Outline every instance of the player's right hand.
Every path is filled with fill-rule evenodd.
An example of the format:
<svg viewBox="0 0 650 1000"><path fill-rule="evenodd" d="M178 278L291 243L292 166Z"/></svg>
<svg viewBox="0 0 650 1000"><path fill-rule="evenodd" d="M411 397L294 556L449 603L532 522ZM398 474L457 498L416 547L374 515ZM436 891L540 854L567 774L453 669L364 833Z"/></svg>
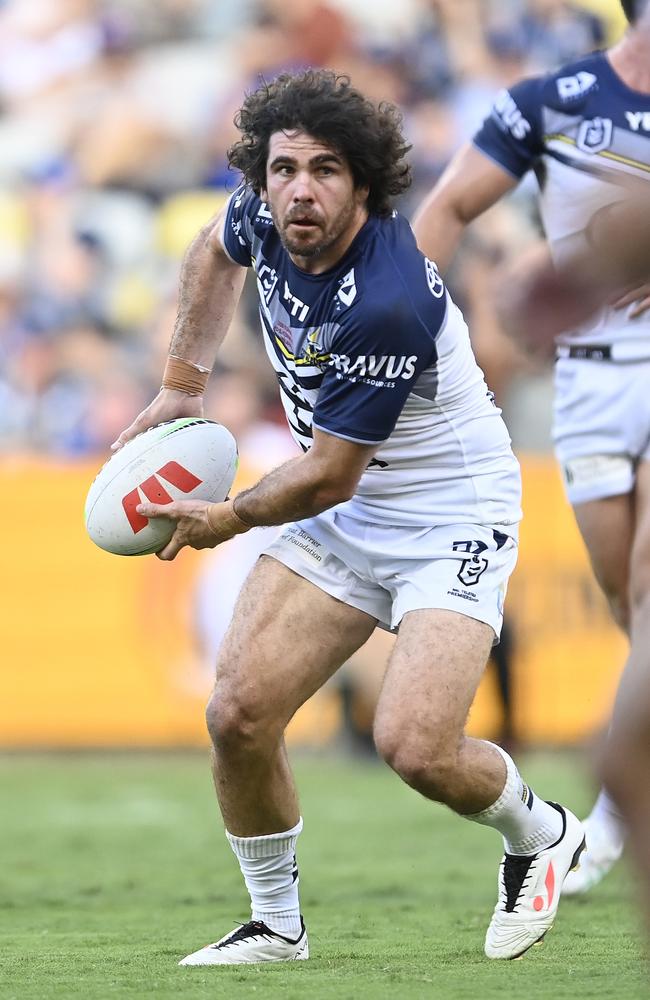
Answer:
<svg viewBox="0 0 650 1000"><path fill-rule="evenodd" d="M166 421L184 417L203 417L203 397L191 395L178 390L162 388L154 399L119 436L111 445L111 450L116 451L125 445L128 441L149 428Z"/></svg>
<svg viewBox="0 0 650 1000"><path fill-rule="evenodd" d="M630 319L638 318L646 313L650 308L650 281L643 284L629 288L618 298L614 302L612 307L616 310L621 310L631 307L628 314Z"/></svg>

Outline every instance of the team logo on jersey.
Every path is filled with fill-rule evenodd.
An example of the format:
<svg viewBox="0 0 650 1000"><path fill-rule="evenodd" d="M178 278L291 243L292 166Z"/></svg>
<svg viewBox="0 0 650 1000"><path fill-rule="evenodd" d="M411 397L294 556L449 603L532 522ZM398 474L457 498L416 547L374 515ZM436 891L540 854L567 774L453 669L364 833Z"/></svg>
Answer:
<svg viewBox="0 0 650 1000"><path fill-rule="evenodd" d="M307 341L303 353L304 360L318 367L322 367L329 362L329 355L325 353L322 345L319 341L320 339L321 327L314 330L307 335Z"/></svg>
<svg viewBox="0 0 650 1000"><path fill-rule="evenodd" d="M357 292L354 268L352 268L341 280L337 294L337 298L347 307L351 306L357 296Z"/></svg>
<svg viewBox="0 0 650 1000"><path fill-rule="evenodd" d="M439 299L443 297L445 290L444 283L440 275L436 264L432 261L425 257L425 264L427 281L430 292L435 298Z"/></svg>
<svg viewBox="0 0 650 1000"><path fill-rule="evenodd" d="M563 102L568 102L583 96L597 87L598 81L596 76L592 73L586 71L582 71L573 76L558 78L557 83L558 93Z"/></svg>
<svg viewBox="0 0 650 1000"><path fill-rule="evenodd" d="M625 114L626 119L631 130L637 132L641 130L646 131L650 131L650 112L628 111Z"/></svg>
<svg viewBox="0 0 650 1000"><path fill-rule="evenodd" d="M493 110L499 124L511 133L515 139L523 140L531 130L531 125L521 112L509 91L504 89L500 91L496 98Z"/></svg>
<svg viewBox="0 0 650 1000"><path fill-rule="evenodd" d="M488 567L488 559L481 555L488 549L487 544L479 540L455 541L452 546L454 552L464 552L468 554L468 558L462 561L457 577L465 587L471 587L476 585L482 575Z"/></svg>
<svg viewBox="0 0 650 1000"><path fill-rule="evenodd" d="M596 117L595 119L583 121L580 126L577 137L576 142L577 147L583 151L588 153L595 154L610 147L613 134L613 123L611 119L607 119Z"/></svg>
<svg viewBox="0 0 650 1000"><path fill-rule="evenodd" d="M278 276L275 269L271 268L266 264L261 264L258 274L258 282L260 293L268 306L278 283Z"/></svg>

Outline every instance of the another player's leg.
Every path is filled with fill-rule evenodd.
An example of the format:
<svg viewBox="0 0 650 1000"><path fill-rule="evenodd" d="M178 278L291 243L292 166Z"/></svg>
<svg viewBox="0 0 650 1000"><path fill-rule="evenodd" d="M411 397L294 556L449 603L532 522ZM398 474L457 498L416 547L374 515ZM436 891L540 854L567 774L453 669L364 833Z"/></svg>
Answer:
<svg viewBox="0 0 650 1000"><path fill-rule="evenodd" d="M443 610L416 610L405 615L387 672L377 711L375 734L378 751L404 780L423 795L444 804L474 822L495 828L503 835L506 852L499 875L499 899L486 938L486 954L493 958L516 958L541 939L554 922L561 885L570 869L576 865L585 842L581 823L567 810L538 798L524 782L509 754L489 742L468 738L464 732L466 719L487 660L495 633L490 626L455 612Z"/></svg>
<svg viewBox="0 0 650 1000"><path fill-rule="evenodd" d="M617 702L617 711L625 720L625 726L614 726L602 755L601 772L605 782L619 805L627 825L630 848L641 876L640 891L650 931L650 665L650 600L646 600L633 619L632 627L634 656L627 665Z"/></svg>
<svg viewBox="0 0 650 1000"><path fill-rule="evenodd" d="M368 639L377 621L369 615L339 601L273 559L263 555L241 592L230 629L220 651L215 687L206 714L213 747L213 770L215 786L231 847L238 859L251 899L252 920L219 941L188 956L181 965L235 964L308 958L307 937L300 913L295 845L302 826L295 787L284 744L283 731L298 708Z"/></svg>
<svg viewBox="0 0 650 1000"><path fill-rule="evenodd" d="M602 771L618 802L629 825L630 844L642 871L644 900L650 918L650 462L644 461L638 466L636 490L637 517L630 572L630 654L618 689L609 739L603 757Z"/></svg>
<svg viewBox="0 0 650 1000"><path fill-rule="evenodd" d="M635 500L633 492L573 505L575 516L590 557L594 574L607 599L614 619L624 631L628 632L630 615L629 594L632 549L635 531ZM625 840L625 827L619 808L604 788L599 794L593 809L584 821L588 846L579 869L568 876L563 887L564 895L577 895L586 892L601 881L621 856Z"/></svg>

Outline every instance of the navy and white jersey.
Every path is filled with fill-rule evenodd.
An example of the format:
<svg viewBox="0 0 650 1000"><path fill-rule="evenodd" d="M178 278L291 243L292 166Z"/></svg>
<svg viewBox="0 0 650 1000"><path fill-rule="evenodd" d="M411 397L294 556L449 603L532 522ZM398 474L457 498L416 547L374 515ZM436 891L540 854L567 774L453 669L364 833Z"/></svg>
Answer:
<svg viewBox="0 0 650 1000"><path fill-rule="evenodd" d="M518 179L530 169L535 171L540 187L540 210L555 263L560 267L567 254L583 248L588 236L588 225L596 213L638 189L646 199L650 190L650 95L630 90L614 71L605 53L594 53L551 74L524 80L498 96L491 114L473 140L477 148ZM650 314L630 320L628 310L605 309L597 319L573 334L560 337L561 343L602 343L615 345L613 357L650 357Z"/></svg>
<svg viewBox="0 0 650 1000"><path fill-rule="evenodd" d="M276 372L289 428L304 451L312 442L312 426L354 443L380 445L346 508L360 517L392 524L479 523L513 523L519 519L519 474L507 431L473 356L462 315L451 302L435 266L421 255L407 221L395 213L389 219L370 216L339 263L325 273L311 275L296 266L282 245L267 205L245 185L233 193L225 215L223 244L233 262L255 268L265 348Z"/></svg>

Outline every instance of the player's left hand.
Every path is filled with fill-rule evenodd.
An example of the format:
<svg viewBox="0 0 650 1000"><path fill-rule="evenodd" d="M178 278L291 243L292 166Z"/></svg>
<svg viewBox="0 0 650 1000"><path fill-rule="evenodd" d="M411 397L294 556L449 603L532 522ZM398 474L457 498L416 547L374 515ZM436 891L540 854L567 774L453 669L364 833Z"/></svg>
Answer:
<svg viewBox="0 0 650 1000"><path fill-rule="evenodd" d="M207 519L207 510L209 506L207 502L186 500L163 505L146 502L137 506L137 511L148 519L162 517L170 519L177 524L174 533L168 544L155 555L163 561L172 561L185 545L197 549L214 547L227 537L220 538L212 529Z"/></svg>
<svg viewBox="0 0 650 1000"><path fill-rule="evenodd" d="M612 303L612 307L617 310L621 310L633 305L629 313L629 318L631 319L640 317L650 309L650 281L643 284L629 289Z"/></svg>
<svg viewBox="0 0 650 1000"><path fill-rule="evenodd" d="M138 505L137 512L148 518L167 517L176 523L176 529L169 543L155 555L163 561L172 561L183 547L188 546L196 549L213 548L237 535L248 531L250 526L246 525L234 512L232 500L212 504L202 501L189 501L177 501L163 505L145 502Z"/></svg>

